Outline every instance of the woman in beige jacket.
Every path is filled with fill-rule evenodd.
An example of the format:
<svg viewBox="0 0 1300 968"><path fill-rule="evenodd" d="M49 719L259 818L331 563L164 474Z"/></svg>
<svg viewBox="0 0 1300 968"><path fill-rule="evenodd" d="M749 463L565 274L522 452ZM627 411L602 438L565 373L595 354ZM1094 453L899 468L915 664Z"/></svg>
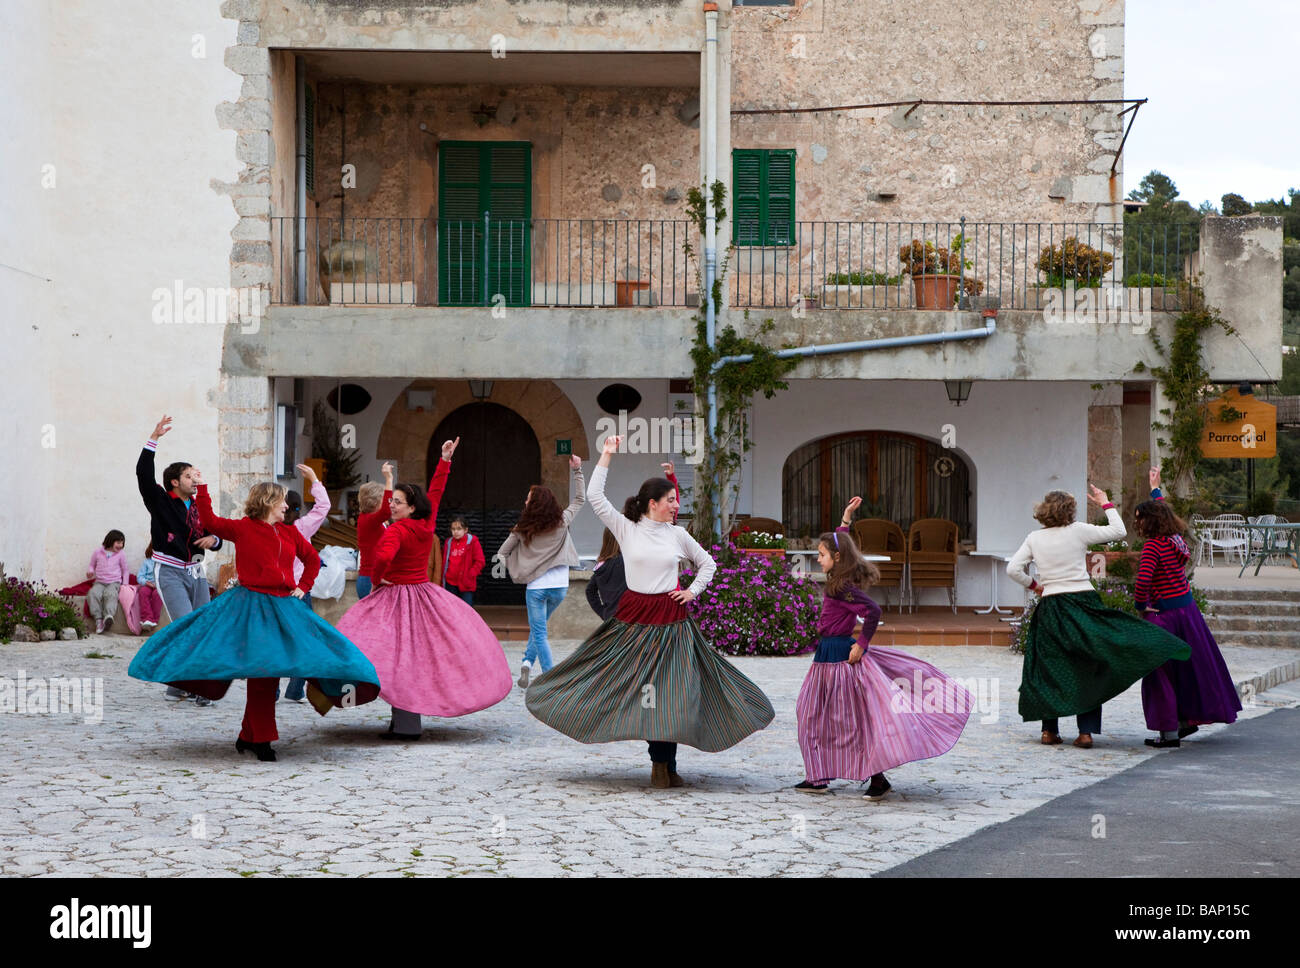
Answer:
<svg viewBox="0 0 1300 968"><path fill-rule="evenodd" d="M553 667L553 661L547 637L547 625L550 617L567 593L570 567L579 565L579 559L568 529L585 500L585 483L581 469L582 460L576 455L570 457L573 499L562 511L553 492L545 486L535 485L530 488L520 519L498 552L514 582L526 585L525 600L529 625L529 637L518 681L519 688L527 688L533 663L539 662L543 673Z"/></svg>

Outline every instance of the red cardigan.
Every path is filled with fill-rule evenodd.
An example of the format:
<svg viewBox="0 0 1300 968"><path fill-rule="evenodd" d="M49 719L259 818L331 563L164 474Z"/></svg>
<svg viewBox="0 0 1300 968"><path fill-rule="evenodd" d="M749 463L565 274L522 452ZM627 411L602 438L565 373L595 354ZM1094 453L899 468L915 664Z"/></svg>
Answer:
<svg viewBox="0 0 1300 968"><path fill-rule="evenodd" d="M447 538L443 575L444 584L454 585L462 591L472 592L476 590L477 577L485 565L485 560L480 541L468 532L463 539Z"/></svg>
<svg viewBox="0 0 1300 968"><path fill-rule="evenodd" d="M238 520L221 518L214 514L207 485L199 485L195 499L203 530L236 543L236 570L240 585L250 590L280 597L288 596L296 586L306 593L311 590L321 566L318 554L297 528L283 523L275 525L247 517ZM301 559L304 565L301 580L295 584L293 577L294 558Z"/></svg>
<svg viewBox="0 0 1300 968"><path fill-rule="evenodd" d="M360 561L358 572L359 576L370 577L375 547L383 533L384 526L390 515L390 501L393 490L385 490L381 504L378 509L372 512L363 513L358 516L356 528Z"/></svg>
<svg viewBox="0 0 1300 968"><path fill-rule="evenodd" d="M451 465L449 461L440 460L428 488L427 495L432 508L429 518L418 520L409 517L390 523L376 545L370 576L377 587L385 580L393 584L419 584L429 581L429 559L433 548L435 523L441 498L445 488Z"/></svg>

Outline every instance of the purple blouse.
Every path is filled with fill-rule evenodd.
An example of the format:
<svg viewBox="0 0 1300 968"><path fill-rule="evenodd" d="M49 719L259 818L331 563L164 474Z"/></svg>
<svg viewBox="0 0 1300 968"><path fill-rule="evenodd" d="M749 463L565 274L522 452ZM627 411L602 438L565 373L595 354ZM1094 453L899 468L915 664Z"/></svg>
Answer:
<svg viewBox="0 0 1300 968"><path fill-rule="evenodd" d="M818 622L818 634L822 637L846 636L851 634L858 618L862 617L863 631L859 641L865 644L873 636L881 616L881 609L862 589L850 585L846 589L850 599L824 597L822 610Z"/></svg>

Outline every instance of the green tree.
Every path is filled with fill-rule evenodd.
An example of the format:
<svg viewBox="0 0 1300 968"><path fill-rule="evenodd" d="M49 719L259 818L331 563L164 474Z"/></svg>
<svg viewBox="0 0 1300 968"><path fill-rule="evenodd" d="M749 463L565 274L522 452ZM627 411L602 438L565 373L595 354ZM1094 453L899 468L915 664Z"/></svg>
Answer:
<svg viewBox="0 0 1300 968"><path fill-rule="evenodd" d="M1242 196L1236 193L1228 193L1223 195L1221 199L1222 209L1222 216L1231 217L1253 214L1254 210L1251 204Z"/></svg>
<svg viewBox="0 0 1300 968"><path fill-rule="evenodd" d="M1168 278L1183 277L1185 260L1199 248L1199 227L1203 214L1184 200L1178 198L1178 189L1172 179L1154 169L1140 181L1138 188L1129 193L1129 199L1148 203L1142 211L1124 214L1124 270L1126 277L1141 273L1155 273Z"/></svg>

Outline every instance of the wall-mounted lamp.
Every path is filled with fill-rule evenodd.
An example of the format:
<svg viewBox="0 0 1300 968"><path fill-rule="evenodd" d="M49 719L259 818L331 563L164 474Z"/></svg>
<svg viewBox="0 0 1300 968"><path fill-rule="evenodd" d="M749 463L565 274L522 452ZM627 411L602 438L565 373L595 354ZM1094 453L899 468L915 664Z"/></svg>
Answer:
<svg viewBox="0 0 1300 968"><path fill-rule="evenodd" d="M484 127L494 119L497 112L497 108L487 106L485 102L480 102L480 106L471 112L471 116L476 124L480 127Z"/></svg>
<svg viewBox="0 0 1300 968"><path fill-rule="evenodd" d="M486 400L490 397L494 385L494 381L488 380L470 380L468 381L472 397L477 401L481 402Z"/></svg>
<svg viewBox="0 0 1300 968"><path fill-rule="evenodd" d="M968 399L973 381L965 380L945 380L944 382L948 398L953 404L959 406Z"/></svg>

